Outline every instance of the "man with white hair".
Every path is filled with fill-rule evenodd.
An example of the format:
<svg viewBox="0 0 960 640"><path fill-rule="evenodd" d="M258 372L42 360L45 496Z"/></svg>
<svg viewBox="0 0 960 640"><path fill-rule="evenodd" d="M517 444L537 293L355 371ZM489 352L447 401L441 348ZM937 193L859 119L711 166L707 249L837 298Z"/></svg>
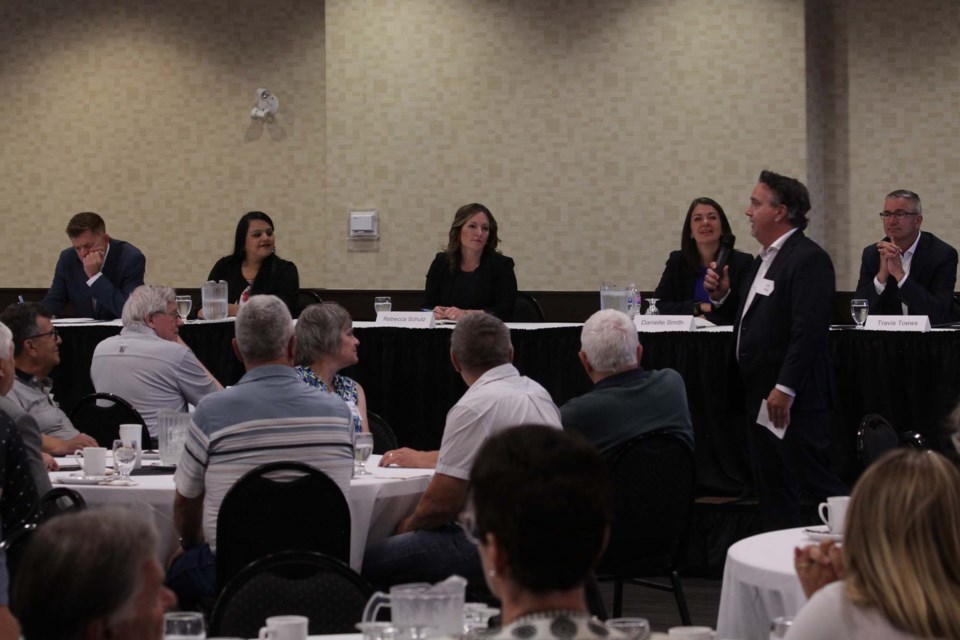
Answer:
<svg viewBox="0 0 960 640"><path fill-rule="evenodd" d="M157 418L161 408L183 412L187 410L187 403L195 405L207 394L223 389L220 384L201 363L179 336L179 328L183 323L176 311L176 292L172 288L155 285L142 285L132 292L123 307L122 316L123 328L120 334L106 339L99 343L94 352L91 367L91 379L97 391L117 395L131 403L144 419L152 438L158 438Z"/></svg>
<svg viewBox="0 0 960 640"><path fill-rule="evenodd" d="M158 536L152 525L133 509L111 507L61 515L41 525L34 535L19 567L13 589L12 608L20 623L24 640L76 639L103 640L121 638L144 640L161 640L163 636L163 613L176 603L172 592L163 585L163 570L158 558Z"/></svg>
<svg viewBox="0 0 960 640"><path fill-rule="evenodd" d="M12 333L6 325L0 322L0 419L5 416L15 425L23 442L27 463L35 486L39 495L43 495L52 488L47 470L56 470L58 466L55 460L49 455L42 453L42 442L40 430L34 418L6 396L13 387L15 376L14 350Z"/></svg>
<svg viewBox="0 0 960 640"><path fill-rule="evenodd" d="M627 315L617 310L608 309L597 312L589 318L582 329L579 359L594 385L591 391L564 404L561 408L561 419L565 429L578 431L605 456L611 455L621 444L638 436L655 431L673 434L693 450L694 436L684 383L679 373L671 369L645 371L640 366L642 351L636 328Z"/></svg>
<svg viewBox="0 0 960 640"><path fill-rule="evenodd" d="M280 461L304 462L325 472L347 495L353 468L353 425L351 411L342 399L302 383L293 367L297 344L292 319L286 304L274 295L255 295L238 310L233 347L247 372L235 386L205 397L198 404L188 431L185 450L175 475L174 520L184 552L171 564L167 582L185 604L216 596L216 524L220 506L227 492L244 474L264 464Z"/></svg>

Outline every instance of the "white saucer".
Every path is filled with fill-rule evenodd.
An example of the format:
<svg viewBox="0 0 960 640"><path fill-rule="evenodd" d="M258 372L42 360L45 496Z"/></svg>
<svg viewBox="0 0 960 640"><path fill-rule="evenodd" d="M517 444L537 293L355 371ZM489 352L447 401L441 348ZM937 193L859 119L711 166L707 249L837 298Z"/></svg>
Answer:
<svg viewBox="0 0 960 640"><path fill-rule="evenodd" d="M828 525L823 525L819 526L809 527L804 529L804 534L810 538L817 541L830 540L839 542L842 541L842 534L830 532Z"/></svg>

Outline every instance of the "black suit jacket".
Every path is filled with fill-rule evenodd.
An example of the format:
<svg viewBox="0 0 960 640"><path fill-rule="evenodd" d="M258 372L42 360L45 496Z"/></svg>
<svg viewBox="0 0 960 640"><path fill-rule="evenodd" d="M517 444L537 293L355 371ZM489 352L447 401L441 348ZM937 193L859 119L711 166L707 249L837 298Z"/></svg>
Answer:
<svg viewBox="0 0 960 640"><path fill-rule="evenodd" d="M681 251L672 251L669 256L659 283L654 294L658 299L657 308L664 314L673 314L688 315L693 313L694 301L693 296L698 274L690 269ZM714 311L706 314L706 318L715 324L722 325L734 324L740 303L739 293L740 283L751 266L753 256L735 249L729 258L730 294L722 306Z"/></svg>
<svg viewBox="0 0 960 640"><path fill-rule="evenodd" d="M506 322L511 320L517 296L517 285L513 259L495 252L484 252L481 257L481 262L477 269L470 273L462 273L458 267L451 273L446 252L440 252L435 257L427 273L424 297L422 308L431 309L437 306L453 306L463 309L482 309L496 316Z"/></svg>
<svg viewBox="0 0 960 640"><path fill-rule="evenodd" d="M902 302L908 306L908 315L928 315L932 324L942 324L958 320L954 304L954 290L956 282L958 262L958 251L931 233L921 232L917 247L912 259L909 274L901 290L893 276L889 277L882 294L877 294L874 281L880 266L879 251L875 244L867 246L863 251L856 297L867 299L870 304L870 314L903 315ZM886 236L883 241L890 241Z"/></svg>
<svg viewBox="0 0 960 640"><path fill-rule="evenodd" d="M778 383L796 391L792 411L829 409L832 401L832 375L829 345L829 331L835 287L835 275L832 262L828 254L800 231L795 231L777 253L766 275L766 279L773 281L773 291L768 295L757 294L744 315L742 310L760 262L758 257L742 282L740 294L741 302L734 330L735 342L739 331L738 359L741 378L745 389L747 414L752 420L757 414L761 399L765 399Z"/></svg>
<svg viewBox="0 0 960 640"><path fill-rule="evenodd" d="M298 295L299 289L299 275L297 267L293 262L271 255L263 263L252 286L251 295L264 294L275 295L283 300L294 317L299 315ZM228 303L237 304L241 295L249 284L242 274L242 259L231 256L222 257L214 266L207 279L216 281L223 280L228 283Z"/></svg>
<svg viewBox="0 0 960 640"><path fill-rule="evenodd" d="M86 283L89 278L84 271L83 264L74 248L65 249L59 256L52 283L42 303L46 309L55 315L61 315L68 303L72 305L74 316L108 320L121 318L124 303L133 290L144 283L145 267L145 257L137 247L124 241L111 239L109 243L109 251L102 269L102 274L90 287ZM94 297L97 303L95 308L93 303Z"/></svg>

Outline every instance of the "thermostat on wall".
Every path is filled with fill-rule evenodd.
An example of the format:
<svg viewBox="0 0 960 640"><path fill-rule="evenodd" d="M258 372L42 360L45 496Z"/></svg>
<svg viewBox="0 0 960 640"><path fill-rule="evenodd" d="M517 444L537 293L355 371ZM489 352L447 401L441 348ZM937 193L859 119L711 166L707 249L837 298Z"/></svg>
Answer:
<svg viewBox="0 0 960 640"><path fill-rule="evenodd" d="M353 240L374 240L379 239L379 229L378 212L375 210L361 210L359 211L350 211L349 215L348 230L348 239Z"/></svg>

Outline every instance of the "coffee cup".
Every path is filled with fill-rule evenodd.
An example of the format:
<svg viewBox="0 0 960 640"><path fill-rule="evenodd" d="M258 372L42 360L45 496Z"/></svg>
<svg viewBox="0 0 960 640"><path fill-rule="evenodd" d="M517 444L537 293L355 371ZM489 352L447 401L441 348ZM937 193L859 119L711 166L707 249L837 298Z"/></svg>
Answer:
<svg viewBox="0 0 960 640"><path fill-rule="evenodd" d="M306 640L308 628L308 618L304 616L286 615L288 616L274 616L266 619L265 626L260 629L259 635L259 639L279 640Z"/></svg>
<svg viewBox="0 0 960 640"><path fill-rule="evenodd" d="M142 455L144 444L142 441L142 424L121 424L119 427L119 438L125 442L123 443L136 442L138 446L137 459L134 468L141 468L142 464Z"/></svg>
<svg viewBox="0 0 960 640"><path fill-rule="evenodd" d="M678 638L682 638L685 640L713 640L715 635L713 629L707 626L677 626L668 629L668 636Z"/></svg>
<svg viewBox="0 0 960 640"><path fill-rule="evenodd" d="M822 521L827 525L831 533L842 534L844 529L846 514L849 502L849 496L836 496L827 498L827 502L818 504L818 512Z"/></svg>
<svg viewBox="0 0 960 640"><path fill-rule="evenodd" d="M85 476L105 476L106 472L106 448L102 447L85 447L75 451L73 455L78 465L83 471Z"/></svg>

